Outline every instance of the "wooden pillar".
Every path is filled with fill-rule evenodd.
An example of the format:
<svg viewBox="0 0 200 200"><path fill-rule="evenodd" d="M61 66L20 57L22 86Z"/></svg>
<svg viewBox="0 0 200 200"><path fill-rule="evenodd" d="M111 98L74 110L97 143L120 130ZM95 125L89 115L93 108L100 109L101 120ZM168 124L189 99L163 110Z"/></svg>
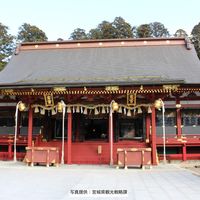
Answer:
<svg viewBox="0 0 200 200"><path fill-rule="evenodd" d="M80 114L77 114L76 121L76 125L77 129L76 127L76 132L75 141L78 142L79 141L80 131Z"/></svg>
<svg viewBox="0 0 200 200"><path fill-rule="evenodd" d="M150 116L148 113L146 116L146 143L149 143L150 141L150 133L151 121Z"/></svg>
<svg viewBox="0 0 200 200"><path fill-rule="evenodd" d="M153 105L151 109L152 109L151 119L152 125L152 130L151 134L152 140L151 139L152 145L152 163L153 165L157 165L157 156L156 141L156 113L155 108Z"/></svg>
<svg viewBox="0 0 200 200"><path fill-rule="evenodd" d="M186 161L187 159L187 153L186 148L186 144L183 144L182 151L182 157L183 161Z"/></svg>
<svg viewBox="0 0 200 200"><path fill-rule="evenodd" d="M8 158L11 159L12 159L12 146L13 144L9 142L8 145Z"/></svg>
<svg viewBox="0 0 200 200"><path fill-rule="evenodd" d="M176 115L177 119L176 123L177 121L177 137L180 138L182 134L181 121L181 109L179 108L176 109ZM180 104L180 100L178 100L177 99L176 104Z"/></svg>
<svg viewBox="0 0 200 200"><path fill-rule="evenodd" d="M31 106L31 104L29 108L28 119L28 147L31 147L32 145L32 139L33 125L33 110Z"/></svg>
<svg viewBox="0 0 200 200"><path fill-rule="evenodd" d="M67 141L67 164L71 164L71 153L72 139L72 113L68 113L68 121L67 119L68 123L68 127L67 125L68 129L67 136L68 134Z"/></svg>

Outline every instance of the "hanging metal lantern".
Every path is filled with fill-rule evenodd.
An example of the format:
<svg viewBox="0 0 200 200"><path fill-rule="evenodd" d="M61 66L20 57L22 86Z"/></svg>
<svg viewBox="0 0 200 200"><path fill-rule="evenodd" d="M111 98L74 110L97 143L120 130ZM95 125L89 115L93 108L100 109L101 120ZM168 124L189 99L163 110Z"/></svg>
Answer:
<svg viewBox="0 0 200 200"><path fill-rule="evenodd" d="M63 104L60 102L58 102L57 107L58 112L60 112L60 114L63 110Z"/></svg>
<svg viewBox="0 0 200 200"><path fill-rule="evenodd" d="M113 101L111 107L112 105L112 110L114 111L118 111L119 107L119 104L117 102Z"/></svg>
<svg viewBox="0 0 200 200"><path fill-rule="evenodd" d="M176 108L179 108L177 109L181 108L181 104L176 104Z"/></svg>
<svg viewBox="0 0 200 200"><path fill-rule="evenodd" d="M161 109L163 105L163 101L160 99L159 99L155 101L154 104L155 108L159 110Z"/></svg>
<svg viewBox="0 0 200 200"><path fill-rule="evenodd" d="M26 109L26 105L24 103L20 102L19 105L19 107L18 107L20 111L24 111Z"/></svg>

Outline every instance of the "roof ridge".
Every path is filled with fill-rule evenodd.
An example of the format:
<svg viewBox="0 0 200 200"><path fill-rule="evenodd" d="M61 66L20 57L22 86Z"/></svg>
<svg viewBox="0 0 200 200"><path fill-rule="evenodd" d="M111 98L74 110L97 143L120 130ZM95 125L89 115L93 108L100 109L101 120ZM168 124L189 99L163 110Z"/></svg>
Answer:
<svg viewBox="0 0 200 200"><path fill-rule="evenodd" d="M114 47L127 47L148 46L156 46L177 45L184 45L188 44L187 47L191 46L186 38L180 37L182 38L136 38L112 39L92 40L71 40L65 41L41 42L21 43L18 47L16 51L16 55L17 54L22 50L32 50L57 49L61 49L88 48L93 48Z"/></svg>
<svg viewBox="0 0 200 200"><path fill-rule="evenodd" d="M128 41L154 41L171 40L185 40L185 37L160 37L152 38L154 37L150 37L146 38L122 38L106 39L96 39L80 40L65 40L59 41L61 40L53 41L46 41L26 42L22 42L21 45L25 45L42 44L58 44L75 43L87 43L104 42L111 42Z"/></svg>

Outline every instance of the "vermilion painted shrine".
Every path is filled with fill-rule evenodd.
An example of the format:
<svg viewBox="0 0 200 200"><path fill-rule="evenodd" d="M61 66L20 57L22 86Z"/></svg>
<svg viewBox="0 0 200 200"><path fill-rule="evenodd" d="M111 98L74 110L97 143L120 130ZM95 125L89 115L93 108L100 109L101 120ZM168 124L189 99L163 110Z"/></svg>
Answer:
<svg viewBox="0 0 200 200"><path fill-rule="evenodd" d="M0 160L12 160L15 154L18 160L23 160L27 151L31 149L46 149L50 147L58 153L57 162L92 164L117 164L117 156L120 151L139 150L144 153L147 148L150 153L150 164L157 165L158 161L163 159L165 148L167 160L179 160L200 159L200 63L193 46L187 38L150 38L146 39L130 39L44 42L32 43L22 43L18 48L7 66L0 74ZM159 111L155 107L155 102L159 98L165 109L165 120L163 128L162 107ZM32 162L26 156L27 162ZM54 163L53 158L49 163Z"/></svg>

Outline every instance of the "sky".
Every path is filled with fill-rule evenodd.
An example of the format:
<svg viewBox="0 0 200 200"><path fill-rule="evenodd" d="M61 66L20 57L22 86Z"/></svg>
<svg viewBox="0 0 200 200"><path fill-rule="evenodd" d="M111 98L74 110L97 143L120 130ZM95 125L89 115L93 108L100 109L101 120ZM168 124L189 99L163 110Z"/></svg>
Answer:
<svg viewBox="0 0 200 200"><path fill-rule="evenodd" d="M133 26L138 26L142 24L149 23L157 21L163 23L170 33L170 34L174 34L177 29L182 28L190 35L192 28L200 22L200 0L168 0L164 1L160 0L0 0L0 23L1 23L9 27L9 33L17 36L18 28L24 23L28 23L32 25L35 25L45 32L49 40L56 40L60 38L67 40L74 29L79 28L85 29L87 33L92 28L96 28L98 24L104 20L112 22L114 18L120 16Z"/></svg>

